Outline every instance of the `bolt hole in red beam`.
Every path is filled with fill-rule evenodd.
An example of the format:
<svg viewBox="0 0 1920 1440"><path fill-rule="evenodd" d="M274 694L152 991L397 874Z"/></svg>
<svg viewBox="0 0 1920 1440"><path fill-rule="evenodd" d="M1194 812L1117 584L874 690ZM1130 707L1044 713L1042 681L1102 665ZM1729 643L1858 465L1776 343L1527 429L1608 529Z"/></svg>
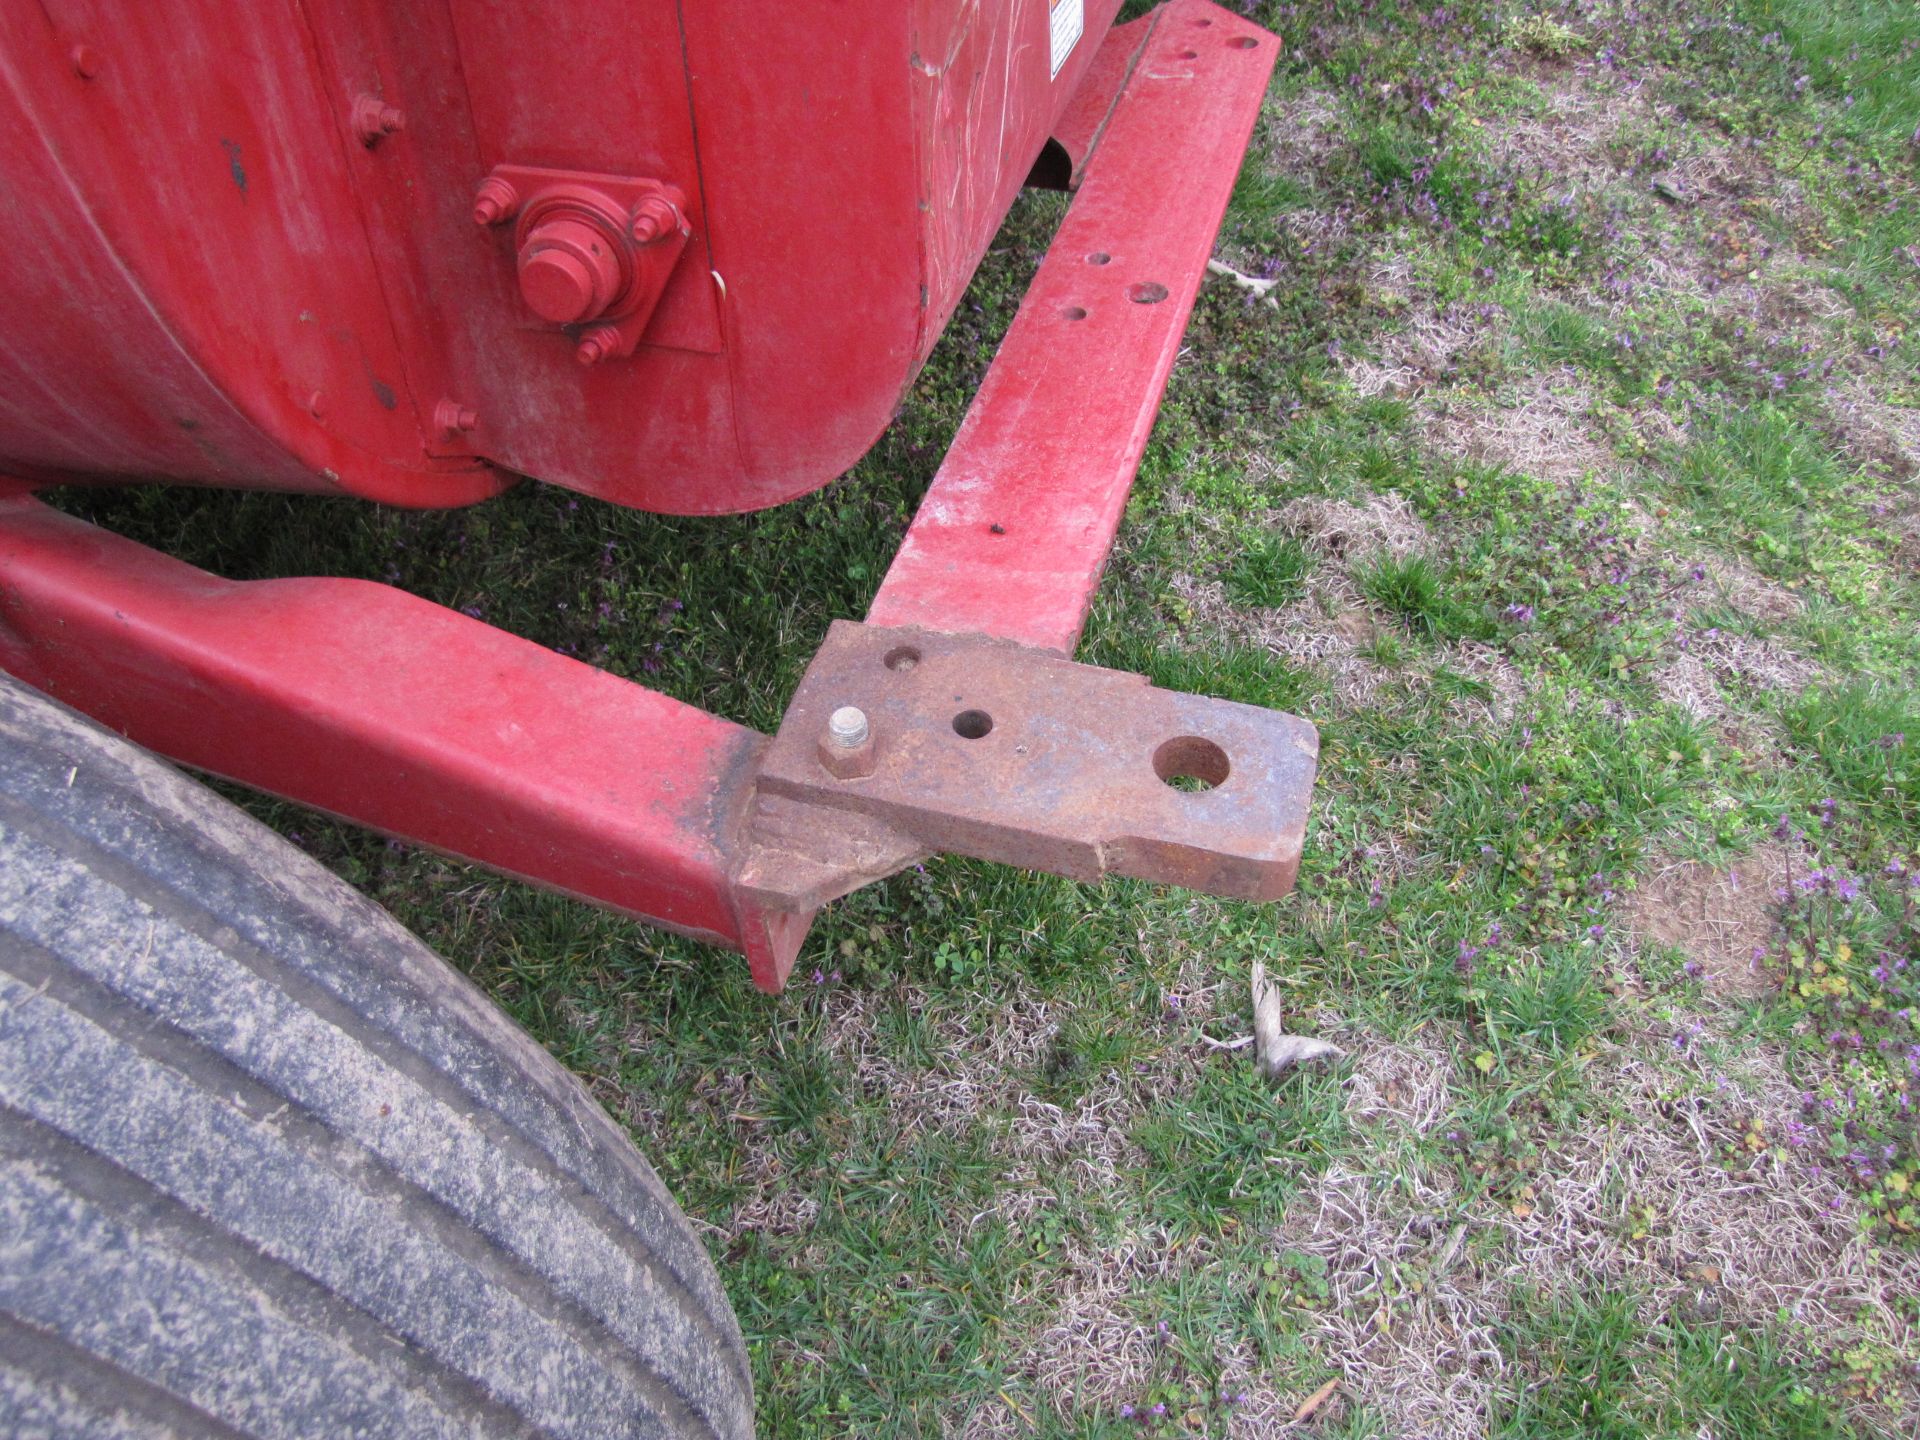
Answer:
<svg viewBox="0 0 1920 1440"><path fill-rule="evenodd" d="M1088 311L1083 307L1075 305L1065 307L1062 311L1063 317L1070 321L1079 321L1087 318Z"/></svg>
<svg viewBox="0 0 1920 1440"><path fill-rule="evenodd" d="M992 731L994 722L990 714L981 710L969 709L955 715L952 723L954 731L964 739L982 739Z"/></svg>
<svg viewBox="0 0 1920 1440"><path fill-rule="evenodd" d="M1141 282L1129 288L1129 298L1136 303L1145 304L1158 303L1168 298L1169 292L1166 286L1155 282Z"/></svg>
<svg viewBox="0 0 1920 1440"><path fill-rule="evenodd" d="M1098 266L1104 266L1110 262L1111 257L1107 252L1095 251L1086 256L1086 263Z"/></svg>
<svg viewBox="0 0 1920 1440"><path fill-rule="evenodd" d="M1242 36L1228 42L1230 46L1234 48L1249 49L1256 48L1259 43L1255 38L1248 36Z"/></svg>
<svg viewBox="0 0 1920 1440"><path fill-rule="evenodd" d="M1178 58L1185 60L1197 60L1199 57L1197 51L1189 49L1178 53Z"/></svg>
<svg viewBox="0 0 1920 1440"><path fill-rule="evenodd" d="M1199 791L1209 790L1225 783L1231 770L1228 754L1216 743L1199 736L1180 736L1165 742L1155 751L1152 763L1156 774L1163 782L1176 789Z"/></svg>

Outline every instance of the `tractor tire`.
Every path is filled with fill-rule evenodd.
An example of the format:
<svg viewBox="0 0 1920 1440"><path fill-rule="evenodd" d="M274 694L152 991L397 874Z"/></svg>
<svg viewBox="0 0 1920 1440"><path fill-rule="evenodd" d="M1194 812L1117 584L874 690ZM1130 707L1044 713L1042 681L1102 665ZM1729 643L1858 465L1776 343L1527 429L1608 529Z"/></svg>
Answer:
<svg viewBox="0 0 1920 1440"><path fill-rule="evenodd" d="M0 675L0 1434L11 1436L629 1436L744 1440L752 1434L752 1385L740 1333L708 1255L654 1172L584 1088L478 990L369 900L203 786L38 693Z"/></svg>

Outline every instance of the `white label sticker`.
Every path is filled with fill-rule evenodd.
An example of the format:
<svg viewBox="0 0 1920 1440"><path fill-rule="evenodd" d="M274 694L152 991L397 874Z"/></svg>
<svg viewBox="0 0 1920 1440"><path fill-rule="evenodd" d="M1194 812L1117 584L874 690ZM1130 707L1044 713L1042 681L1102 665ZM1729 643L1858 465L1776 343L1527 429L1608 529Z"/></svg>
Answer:
<svg viewBox="0 0 1920 1440"><path fill-rule="evenodd" d="M1057 77L1066 60L1081 37L1084 29L1084 0L1051 0L1050 22L1051 53L1051 77Z"/></svg>

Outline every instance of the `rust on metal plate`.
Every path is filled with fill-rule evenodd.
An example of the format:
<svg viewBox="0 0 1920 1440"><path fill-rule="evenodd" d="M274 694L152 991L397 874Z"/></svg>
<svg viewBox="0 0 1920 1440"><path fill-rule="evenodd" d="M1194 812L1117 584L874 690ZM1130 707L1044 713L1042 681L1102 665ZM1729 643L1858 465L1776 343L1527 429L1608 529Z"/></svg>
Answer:
<svg viewBox="0 0 1920 1440"><path fill-rule="evenodd" d="M1317 731L1298 717L1253 706L1155 688L1139 676L1068 661L1047 651L988 638L836 621L794 697L757 777L742 884L770 902L818 904L939 850L1090 880L1111 873L1253 900L1277 899L1293 887L1317 762ZM865 714L871 747L870 773L841 777L822 758L830 717L849 706Z"/></svg>

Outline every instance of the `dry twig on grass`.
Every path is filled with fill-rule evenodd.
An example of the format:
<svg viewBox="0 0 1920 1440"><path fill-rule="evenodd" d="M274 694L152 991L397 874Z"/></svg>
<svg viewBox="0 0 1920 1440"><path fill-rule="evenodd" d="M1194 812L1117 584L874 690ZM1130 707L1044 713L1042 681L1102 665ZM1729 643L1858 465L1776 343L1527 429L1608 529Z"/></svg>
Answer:
<svg viewBox="0 0 1920 1440"><path fill-rule="evenodd" d="M1315 1038L1285 1034L1279 990L1266 976L1264 964L1257 959L1253 962L1251 984L1253 998L1256 1055L1269 1078L1277 1079L1289 1069L1303 1063L1341 1058L1345 1052L1331 1042Z"/></svg>
<svg viewBox="0 0 1920 1440"><path fill-rule="evenodd" d="M1209 259L1208 272L1228 278L1239 287L1247 291L1259 302L1277 310L1278 302L1269 292L1279 283L1277 279L1263 279L1245 274L1219 261Z"/></svg>

